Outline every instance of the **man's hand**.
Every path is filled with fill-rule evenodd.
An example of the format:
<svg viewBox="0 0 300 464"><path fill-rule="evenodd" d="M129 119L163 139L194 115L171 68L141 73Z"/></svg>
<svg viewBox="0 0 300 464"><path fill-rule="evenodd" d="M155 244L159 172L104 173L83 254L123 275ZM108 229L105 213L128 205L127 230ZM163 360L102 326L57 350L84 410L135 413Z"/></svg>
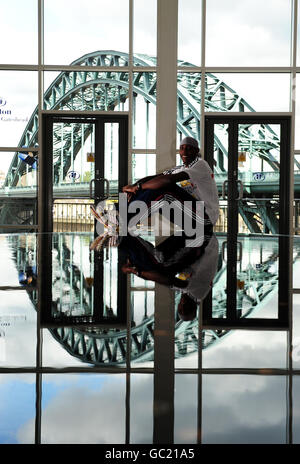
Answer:
<svg viewBox="0 0 300 464"><path fill-rule="evenodd" d="M130 201L133 195L135 195L138 189L138 185L134 185L135 184L131 185L127 185L122 188L123 193L127 193L128 201Z"/></svg>
<svg viewBox="0 0 300 464"><path fill-rule="evenodd" d="M127 263L122 265L122 272L126 274L132 274L130 273L137 274L137 272L138 272L136 267L131 264L129 260L127 260Z"/></svg>
<svg viewBox="0 0 300 464"><path fill-rule="evenodd" d="M126 193L126 192L131 193L136 193L136 192L138 189L138 185L133 184L131 185L127 185L122 188L122 191Z"/></svg>

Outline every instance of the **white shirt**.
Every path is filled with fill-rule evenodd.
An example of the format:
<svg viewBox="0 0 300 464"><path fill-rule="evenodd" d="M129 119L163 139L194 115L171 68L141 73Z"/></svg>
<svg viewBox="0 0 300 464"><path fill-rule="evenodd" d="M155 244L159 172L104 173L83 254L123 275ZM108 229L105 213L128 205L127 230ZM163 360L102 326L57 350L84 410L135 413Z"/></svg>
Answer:
<svg viewBox="0 0 300 464"><path fill-rule="evenodd" d="M211 289L215 275L217 271L219 250L218 241L215 235L213 235L205 249L203 255L197 259L194 263L183 270L178 277L188 281L188 285L184 288L174 287L175 288L183 293L187 293L194 299L199 302L205 298Z"/></svg>
<svg viewBox="0 0 300 464"><path fill-rule="evenodd" d="M189 175L189 179L179 182L180 187L182 188L195 198L204 202L205 209L213 225L216 224L219 214L219 200L217 187L212 170L206 161L200 158L196 158L189 166L178 166L164 172L163 174L175 174L182 171L186 171Z"/></svg>

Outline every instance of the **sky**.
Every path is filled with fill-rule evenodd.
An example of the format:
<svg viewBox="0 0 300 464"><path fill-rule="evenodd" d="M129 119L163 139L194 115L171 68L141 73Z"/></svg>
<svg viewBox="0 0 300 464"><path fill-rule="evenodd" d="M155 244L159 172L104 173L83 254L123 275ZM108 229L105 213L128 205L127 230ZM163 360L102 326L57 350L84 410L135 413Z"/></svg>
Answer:
<svg viewBox="0 0 300 464"><path fill-rule="evenodd" d="M43 376L43 392L45 396L42 405L42 442L51 444L56 443L125 443L125 375L68 374L60 375L52 374ZM286 378L281 376L229 375L204 375L202 379L203 410L202 421L203 443L285 443L286 419ZM151 375L137 374L131 377L131 407L130 411L131 439L132 443L152 443L152 414L153 380ZM177 374L175 381L175 443L196 443L196 413L195 406L197 395L197 375ZM31 410L20 416L15 438L20 443L31 443L33 436L34 417ZM294 441L299 443L299 395L297 391L299 379L295 379L294 402ZM28 395L23 385L23 395ZM0 391L5 392L3 384Z"/></svg>
<svg viewBox="0 0 300 464"><path fill-rule="evenodd" d="M207 0L207 46L206 53L208 66L290 66L290 50L289 46L290 30L290 0L269 0L262 2L258 0L245 0L241 1L233 0L226 1L218 0Z"/></svg>
<svg viewBox="0 0 300 464"><path fill-rule="evenodd" d="M211 66L288 66L290 55L290 0L268 0L264 2L257 0L227 0L208 0L207 5L207 22L206 65ZM70 0L45 0L45 64L67 65L85 54L99 50L118 50L128 53L128 41L123 39L128 37L128 0L116 0L112 3L105 0L91 0L86 10L84 0L73 2L70 10ZM5 63L37 64L37 19L35 10L36 0L21 1L15 0L8 2L2 0L0 4L3 21L1 28L3 35L18 37L25 20L29 26L22 40L11 40L0 52L0 62ZM289 111L289 77L281 75L235 75L231 74L219 76L250 104L257 111ZM37 104L37 74L32 72L22 72L0 71L0 96L7 101L6 105L0 109L11 111L11 118L25 119L30 117ZM178 58L200 66L201 49L199 45L201 40L201 9L199 0L179 0L179 25ZM134 53L156 54L156 1L136 0L134 15ZM0 146L16 146L26 125L26 121L14 121L0 120ZM143 148L144 138L138 141L137 148ZM48 72L46 87L50 84L51 78ZM16 7L20 13L17 17L13 14ZM84 10L84 22L81 18ZM297 135L297 147L300 142Z"/></svg>

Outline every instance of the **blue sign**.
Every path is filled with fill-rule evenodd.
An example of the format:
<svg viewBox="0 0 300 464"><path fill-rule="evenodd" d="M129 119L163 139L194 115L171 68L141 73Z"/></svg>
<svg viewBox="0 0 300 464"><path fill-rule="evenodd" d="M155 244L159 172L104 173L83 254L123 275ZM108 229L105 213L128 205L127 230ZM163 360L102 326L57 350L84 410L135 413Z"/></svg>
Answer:
<svg viewBox="0 0 300 464"><path fill-rule="evenodd" d="M256 172L258 173L253 173L253 179L256 181L264 181L265 179L265 174L261 172Z"/></svg>
<svg viewBox="0 0 300 464"><path fill-rule="evenodd" d="M71 180L76 180L80 178L80 174L78 172L74 171L69 171L68 176Z"/></svg>
<svg viewBox="0 0 300 464"><path fill-rule="evenodd" d="M19 152L18 157L27 164L31 166L33 170L34 169L37 169L37 159L35 155L34 156L32 152Z"/></svg>

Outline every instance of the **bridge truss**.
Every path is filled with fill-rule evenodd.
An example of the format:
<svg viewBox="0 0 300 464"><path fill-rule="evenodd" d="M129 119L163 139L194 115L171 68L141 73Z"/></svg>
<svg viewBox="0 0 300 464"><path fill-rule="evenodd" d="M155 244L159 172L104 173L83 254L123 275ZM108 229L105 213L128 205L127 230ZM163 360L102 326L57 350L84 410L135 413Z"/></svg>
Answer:
<svg viewBox="0 0 300 464"><path fill-rule="evenodd" d="M57 76L47 90L44 97L44 110L122 111L128 109L129 85L129 74L126 70L129 63L128 54L107 50L88 54L73 62L72 65L81 66L83 71L64 71ZM200 138L201 72L178 72L177 114L177 130L180 135ZM72 124L72 129L66 126L63 135L57 127L53 133L54 156L54 189L59 186L70 168L72 159L76 157L84 142L90 134L91 129L88 125L83 130L81 124ZM256 130L248 126L241 127L239 138L241 150L251 151L252 155L268 165L272 175L278 178L279 166L276 155L279 151L279 137L270 126L262 125ZM211 73L207 73L205 79L205 111L228 111L253 112L253 108L227 84ZM267 229L273 233L278 233L278 203L272 200L272 190L264 201L256 202L254 197L262 192L252 193L253 201L243 203L240 207L240 213L249 231L255 233L264 231L263 226L267 224ZM133 65L142 69L133 73L133 112L135 112L137 98L143 98L146 104L145 120L147 121L149 105L156 105L156 72L145 71L141 68L157 65L155 58L144 55L135 55ZM4 189L8 190L10 196L15 198L20 190L22 177L32 170L15 153L6 177L3 187L0 191L0 197L5 198ZM220 126L215 136L215 167L216 179L220 192L222 177L226 171L228 153L224 137L224 126ZM38 146L38 107L31 116L19 142L18 146ZM107 71L84 71L85 66L107 66ZM3 224L8 213L4 203L2 207L0 220ZM191 64L179 61L180 66ZM19 214L21 223L24 215ZM25 196L26 188L21 191ZM63 158L63 167L60 163ZM26 219L28 224L28 213Z"/></svg>
<svg viewBox="0 0 300 464"><path fill-rule="evenodd" d="M60 327L48 329L56 341L71 355L83 362L105 367L125 366L127 361L127 351L129 346L130 351L128 356L131 363L140 365L153 361L154 351L154 316L152 307L150 313L146 312L143 320L136 324L133 319L129 335L130 339L128 344L128 334L127 329L90 327ZM239 279L244 279L244 287L238 291L237 310L239 317L253 317L254 313L260 313L275 296L278 286L278 247L277 238L265 237L262 245L262 239L251 238L244 243L243 260L240 264ZM58 234L53 254L54 286L58 280L54 270L58 270L63 289L71 289L74 294L81 293L82 304L84 308L90 308L91 290L86 286L81 266L72 266L72 278L70 278L70 264L74 250L71 242L67 240L65 234ZM177 295L175 295L175 358L181 358L199 352L199 318L192 321L181 321L177 315ZM34 236L28 234L23 236L13 235L7 238L11 244L18 272L25 269L28 264L28 256L32 265L35 261L36 247ZM226 310L226 266L221 259L213 283L213 317L224 318ZM230 329L206 329L201 332L202 339L201 344L203 350L208 349L230 334ZM261 247L261 257L258 264L250 261L258 242ZM28 295L35 309L37 307L37 292L30 289ZM298 262L300 257L300 244L294 247L293 263Z"/></svg>

